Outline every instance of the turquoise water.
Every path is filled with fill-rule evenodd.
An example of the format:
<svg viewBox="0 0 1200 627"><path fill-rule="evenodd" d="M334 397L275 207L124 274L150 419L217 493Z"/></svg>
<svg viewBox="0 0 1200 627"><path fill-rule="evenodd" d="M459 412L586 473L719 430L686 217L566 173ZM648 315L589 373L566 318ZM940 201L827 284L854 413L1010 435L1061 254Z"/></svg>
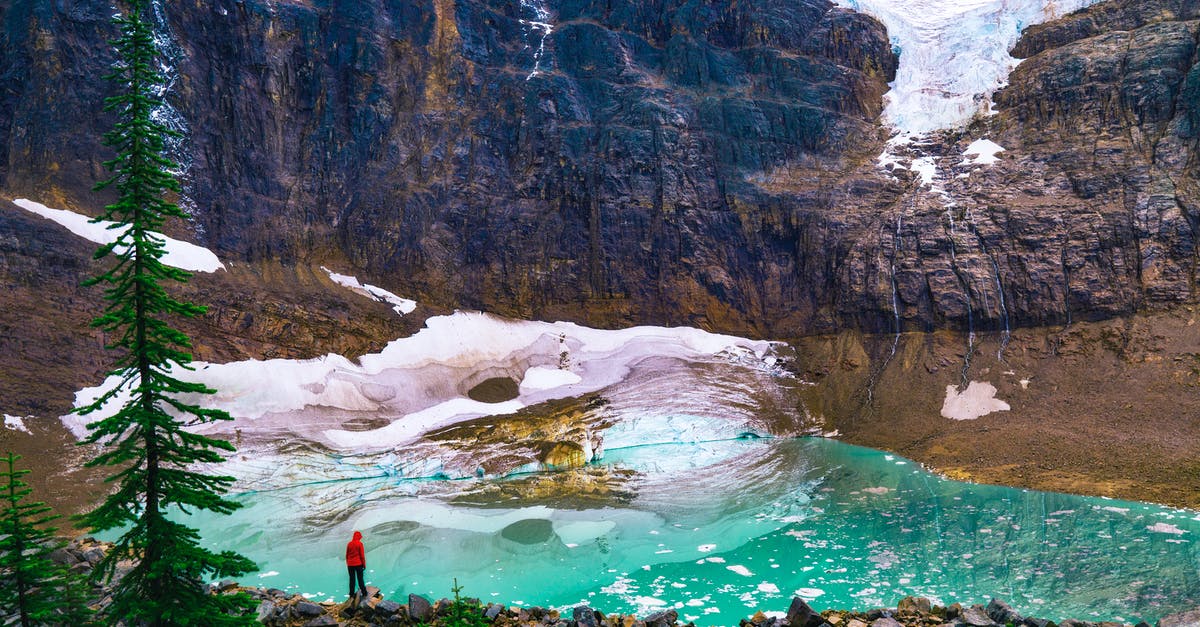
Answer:
<svg viewBox="0 0 1200 627"><path fill-rule="evenodd" d="M346 591L343 547L354 529L364 531L370 583L402 602L410 592L437 598L449 595L453 577L464 586L464 594L509 605L571 606L582 602L607 612L648 612L674 606L683 618L705 625L733 624L757 610L784 611L794 593L806 598L818 609L893 606L903 596L920 595L942 602L981 603L996 595L1024 614L1053 619L1148 621L1200 605L1200 514L1146 504L967 484L943 479L902 458L825 439L774 440L763 439L647 446L608 451L602 465L615 492L533 501L512 496L528 478L457 481L378 479L330 482L237 496L244 507L231 516L193 516L190 521L215 548L238 550L258 562L261 572L243 577L242 582L341 600ZM595 482L571 488L568 492L591 492Z"/></svg>

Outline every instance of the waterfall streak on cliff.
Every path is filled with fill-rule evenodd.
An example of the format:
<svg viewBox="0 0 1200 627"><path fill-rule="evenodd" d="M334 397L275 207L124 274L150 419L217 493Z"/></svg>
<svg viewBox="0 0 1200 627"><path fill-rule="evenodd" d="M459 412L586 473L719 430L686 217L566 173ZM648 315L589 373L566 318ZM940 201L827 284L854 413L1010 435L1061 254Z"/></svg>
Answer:
<svg viewBox="0 0 1200 627"><path fill-rule="evenodd" d="M544 5L544 0L521 0L520 5L522 13L530 13L534 19L518 19L524 27L524 35L527 40L536 32L540 32L537 47L533 55L534 67L524 80L528 81L541 72L541 64L544 56L546 40L553 30L553 25L550 21L551 16L548 10ZM526 49L532 47L527 43Z"/></svg>

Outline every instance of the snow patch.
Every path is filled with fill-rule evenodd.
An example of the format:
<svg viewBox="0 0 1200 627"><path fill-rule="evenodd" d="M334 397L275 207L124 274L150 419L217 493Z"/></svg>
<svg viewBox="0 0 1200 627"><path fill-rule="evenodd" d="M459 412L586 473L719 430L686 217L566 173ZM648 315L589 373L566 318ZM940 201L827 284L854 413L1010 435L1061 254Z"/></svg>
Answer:
<svg viewBox="0 0 1200 627"><path fill-rule="evenodd" d="M978 418L996 411L1007 411L1011 409L1009 404L995 397L997 390L992 384L985 382L971 381L966 390L960 391L958 386L948 385L946 389L946 397L940 414L944 417L955 420L969 420Z"/></svg>
<svg viewBox="0 0 1200 627"><path fill-rule="evenodd" d="M21 198L13 201L15 205L59 224L76 235L98 244L108 244L116 241L120 233L114 226L115 222L105 221L94 222L87 216L67 210L49 208L43 204ZM164 242L165 253L161 260L162 264L193 272L214 272L225 267L210 249L155 233L155 238ZM113 251L119 254L121 249Z"/></svg>
<svg viewBox="0 0 1200 627"><path fill-rule="evenodd" d="M414 300L402 298L391 292L370 284L361 284L356 277L336 273L321 265L321 269L325 271L334 282L360 294L391 305L394 311L401 316L411 313L415 310L417 304Z"/></svg>
<svg viewBox="0 0 1200 627"><path fill-rule="evenodd" d="M988 139L978 139L971 143L963 153L963 157L972 157L963 161L964 165L991 165L997 162L999 159L996 155L1006 149Z"/></svg>
<svg viewBox="0 0 1200 627"><path fill-rule="evenodd" d="M31 431L26 426L22 418L17 416L4 414L4 425L7 429L25 432L31 434ZM32 418L32 416L28 416L25 418Z"/></svg>
<svg viewBox="0 0 1200 627"><path fill-rule="evenodd" d="M560 387L580 383L583 378L573 372L559 368L547 367L535 367L527 370L519 386L521 393L549 390Z"/></svg>

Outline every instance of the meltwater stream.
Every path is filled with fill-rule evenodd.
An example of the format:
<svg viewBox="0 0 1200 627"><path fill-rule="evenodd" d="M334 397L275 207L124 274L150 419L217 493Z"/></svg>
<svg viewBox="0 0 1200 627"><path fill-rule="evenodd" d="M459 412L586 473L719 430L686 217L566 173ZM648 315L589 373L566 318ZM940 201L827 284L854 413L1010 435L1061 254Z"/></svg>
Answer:
<svg viewBox="0 0 1200 627"><path fill-rule="evenodd" d="M926 596L940 602L984 602L996 595L1024 614L1053 619L1147 621L1200 604L1200 515L1146 504L960 483L939 477L902 458L821 438L775 439L766 438L609 449L602 460L583 469L496 479L408 480L393 477L325 482L237 496L244 507L230 516L196 516L189 519L216 548L237 550L257 561L261 570L242 581L340 601L345 593L344 544L356 528L366 535L368 581L402 603L410 592L437 598L449 595L452 578L485 602L563 607L585 603L609 613L677 608L681 617L705 625L733 624L757 610L785 610L793 594L809 599L818 609L892 606L905 595Z"/></svg>

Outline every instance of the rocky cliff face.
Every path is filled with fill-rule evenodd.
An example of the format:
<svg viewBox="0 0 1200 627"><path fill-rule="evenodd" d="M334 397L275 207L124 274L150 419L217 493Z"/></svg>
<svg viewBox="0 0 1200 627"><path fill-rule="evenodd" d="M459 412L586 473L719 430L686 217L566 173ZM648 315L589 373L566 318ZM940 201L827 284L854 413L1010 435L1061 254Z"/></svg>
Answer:
<svg viewBox="0 0 1200 627"><path fill-rule="evenodd" d="M1200 85L1195 4L1178 0L1114 0L1027 33L1014 52L1027 57L998 99L1000 114L911 150L937 165L932 186L906 170L881 171L874 162L886 139L876 120L897 61L879 22L818 0L591 2L580 0L417 0L340 3L218 0L164 3L162 29L176 44L171 102L188 134L177 155L188 167L185 201L195 207L194 236L230 259L304 266L330 260L356 267L376 283L425 302L537 318L570 318L594 324L684 323L754 335L790 337L851 327L871 331L1008 328L1118 315L1154 304L1196 300L1200 191L1197 187ZM39 0L0 3L4 42L0 49L0 185L4 193L88 206L104 152L94 139L109 122L95 112L102 97L109 9ZM963 147L985 135L1007 148L995 166L964 165Z"/></svg>

